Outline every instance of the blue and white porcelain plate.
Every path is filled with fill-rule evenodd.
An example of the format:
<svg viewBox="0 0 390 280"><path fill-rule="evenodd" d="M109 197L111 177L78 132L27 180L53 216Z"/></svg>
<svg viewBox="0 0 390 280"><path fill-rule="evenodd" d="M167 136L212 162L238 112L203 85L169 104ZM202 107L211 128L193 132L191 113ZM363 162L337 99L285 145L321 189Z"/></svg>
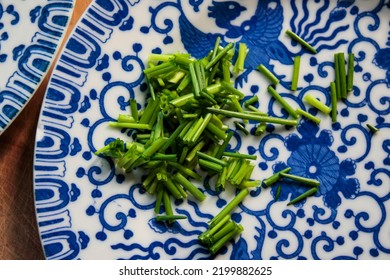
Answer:
<svg viewBox="0 0 390 280"><path fill-rule="evenodd" d="M44 100L37 131L34 167L36 210L41 239L47 259L385 259L390 259L390 157L390 3L386 1L270 1L174 0L168 1L146 0L96 0L89 7L72 34L56 65ZM234 189L218 192L205 188L210 177L199 187L208 196L201 204L191 199L174 204L174 212L190 217L168 227L155 221L153 209L155 198L143 192L140 186L141 175L125 174L115 168L110 160L93 155L95 151L116 137L127 138L130 132L108 127L108 122L116 119L119 113L129 112L129 98L135 98L140 106L144 104L147 88L142 72L149 53L187 52L198 58L207 55L219 35L223 42L245 42L249 49L244 71L235 78L235 85L248 96L258 95L260 102L259 108L273 116L287 117L286 113L267 93L268 81L254 68L262 63L271 69L281 81L276 90L293 106L308 110L322 119L320 126L303 119L295 129L269 125L264 136L245 135L236 130L229 149L257 155L255 179L263 179L290 165L292 173L319 180L321 184L317 195L291 207L285 204L302 191L303 186L281 181L281 195L275 202L276 188L256 188L234 211L232 218L243 225L244 232L213 257L196 239L206 229L208 220L234 197ZM338 52L355 53L354 88L345 101L338 101L338 120L334 124L329 117L303 101L304 95L311 94L330 106L329 84L334 80L333 55ZM293 57L301 55L301 70L298 90L294 93L288 88L292 78ZM312 55L284 34L289 28L316 48L319 53ZM380 131L374 134L367 128L367 123L376 126ZM256 125L251 123L247 126L251 129Z"/></svg>
<svg viewBox="0 0 390 280"><path fill-rule="evenodd" d="M2 0L0 3L0 67L1 71L0 80L0 135L17 116L28 102L39 86L49 69L51 64L62 41L73 11L74 0Z"/></svg>

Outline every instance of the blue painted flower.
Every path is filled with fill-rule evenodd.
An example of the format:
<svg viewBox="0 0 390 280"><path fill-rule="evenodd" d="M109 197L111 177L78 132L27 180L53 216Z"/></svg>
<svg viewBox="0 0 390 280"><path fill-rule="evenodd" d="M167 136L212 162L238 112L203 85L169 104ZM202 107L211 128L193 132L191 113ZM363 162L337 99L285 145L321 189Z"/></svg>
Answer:
<svg viewBox="0 0 390 280"><path fill-rule="evenodd" d="M355 197L359 191L359 181L355 178L347 177L355 174L356 167L353 160L347 159L340 162L338 157L330 148L333 142L333 138L330 131L326 130L319 131L319 127L310 121L302 121L297 129L302 137L296 134L292 134L287 137L285 141L285 145L291 154L286 163L281 162L277 163L273 166L274 171L277 172L289 166L291 169L290 173L303 177L315 179L321 183L316 196L322 196L326 206L333 209L337 208L341 203L340 192L346 199L351 199ZM287 200L290 194L293 199L308 189L303 184L288 180L283 180L280 184L282 188L279 200ZM272 193L276 195L276 188L273 188Z"/></svg>
<svg viewBox="0 0 390 280"><path fill-rule="evenodd" d="M390 48L382 48L384 49L379 49L375 55L373 63L380 68L386 70L386 78L387 86L390 87ZM390 44L390 40L389 38L388 44Z"/></svg>

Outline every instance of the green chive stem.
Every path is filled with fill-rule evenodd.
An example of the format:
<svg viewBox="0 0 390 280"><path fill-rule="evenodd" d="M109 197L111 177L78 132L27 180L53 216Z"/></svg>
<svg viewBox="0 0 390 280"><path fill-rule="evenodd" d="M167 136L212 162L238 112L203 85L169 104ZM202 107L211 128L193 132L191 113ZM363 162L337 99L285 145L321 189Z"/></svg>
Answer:
<svg viewBox="0 0 390 280"><path fill-rule="evenodd" d="M209 228L211 228L213 227L228 214L231 213L236 206L243 201L243 200L249 193L249 189L243 189L223 208L209 223Z"/></svg>
<svg viewBox="0 0 390 280"><path fill-rule="evenodd" d="M266 77L273 85L277 85L279 83L279 79L268 69L262 64L260 64L256 69Z"/></svg>
<svg viewBox="0 0 390 280"><path fill-rule="evenodd" d="M380 130L378 128L370 124L366 124L366 125L372 133L376 133Z"/></svg>
<svg viewBox="0 0 390 280"><path fill-rule="evenodd" d="M263 187L266 188L272 185L277 182L280 178L281 177L281 173L286 173L290 172L291 168L292 167L288 167L284 169L276 173L275 173L266 179L261 183L263 183Z"/></svg>
<svg viewBox="0 0 390 280"><path fill-rule="evenodd" d="M348 98L347 97L347 81L345 65L345 58L344 53L338 53L339 66L340 70L340 83L341 97L344 99Z"/></svg>
<svg viewBox="0 0 390 280"><path fill-rule="evenodd" d="M306 198L315 194L318 190L318 189L314 187L314 188L309 189L309 190L302 194L290 201L287 205L289 206L301 201L302 200Z"/></svg>
<svg viewBox="0 0 390 280"><path fill-rule="evenodd" d="M223 156L229 157L242 159L257 160L257 156L253 155L245 154L241 154L237 152L223 152Z"/></svg>
<svg viewBox="0 0 390 280"><path fill-rule="evenodd" d="M204 159L218 164L222 166L226 166L228 165L227 162L224 161L215 157L209 155L199 151L197 153L198 157Z"/></svg>
<svg viewBox="0 0 390 280"><path fill-rule="evenodd" d="M229 50L233 48L233 44L231 43L230 43L227 45L219 52L217 54L205 67L205 70L207 70L214 66L214 65L226 55Z"/></svg>
<svg viewBox="0 0 390 280"><path fill-rule="evenodd" d="M156 217L156 221L170 221L170 222L180 219L187 219L187 216L183 215L159 215L157 216Z"/></svg>
<svg viewBox="0 0 390 280"><path fill-rule="evenodd" d="M285 33L291 38L300 44L300 45L308 50L314 54L318 53L317 52L317 50L307 42L299 36L290 30L286 30L286 32Z"/></svg>
<svg viewBox="0 0 390 280"><path fill-rule="evenodd" d="M336 87L337 99L341 99L341 82L340 71L338 55L337 53L335 54L334 55L334 59L335 77L335 83Z"/></svg>
<svg viewBox="0 0 390 280"><path fill-rule="evenodd" d="M245 101L244 102L243 104L247 109L249 105L253 105L254 103L258 102L258 96L256 95L254 95L251 97Z"/></svg>
<svg viewBox="0 0 390 280"><path fill-rule="evenodd" d="M297 114L303 116L308 119L312 121L317 124L319 124L321 121L321 119L299 108L297 108L296 111Z"/></svg>
<svg viewBox="0 0 390 280"><path fill-rule="evenodd" d="M299 118L298 117L298 115L296 112L288 102L271 86L268 86L268 91L273 98L278 101L281 106L295 119Z"/></svg>
<svg viewBox="0 0 390 280"><path fill-rule="evenodd" d="M216 108L208 107L207 110L212 113L225 115L227 117L232 117L236 118L245 119L261 122L265 122L292 126L297 126L298 124L297 120L292 120L280 118L264 116L262 115L251 114L246 112L244 113L237 112Z"/></svg>
<svg viewBox="0 0 390 280"><path fill-rule="evenodd" d="M109 126L113 127L122 128L134 129L145 130L152 130L152 128L149 124L135 123L129 123L109 122Z"/></svg>
<svg viewBox="0 0 390 280"><path fill-rule="evenodd" d="M300 67L301 57L299 56L295 56L294 59L293 73L292 80L291 89L292 91L296 91L297 90L299 77Z"/></svg>
<svg viewBox="0 0 390 280"><path fill-rule="evenodd" d="M206 195L203 193L194 185L188 180L179 172L174 175L173 174L173 179L183 187L197 199L197 200L202 201L206 198Z"/></svg>
<svg viewBox="0 0 390 280"><path fill-rule="evenodd" d="M354 76L354 53L349 53L348 58L348 67L347 84L347 91L350 92L353 90Z"/></svg>
<svg viewBox="0 0 390 280"><path fill-rule="evenodd" d="M331 96L331 118L333 123L337 122L337 102L338 100L337 95L337 91L335 82L331 82L330 84Z"/></svg>
<svg viewBox="0 0 390 280"><path fill-rule="evenodd" d="M203 159L199 159L198 161L199 165L209 170L214 171L218 173L222 172L223 166L217 163L207 160Z"/></svg>
<svg viewBox="0 0 390 280"><path fill-rule="evenodd" d="M321 183L317 180L303 177L296 175L285 173L281 172L283 173L280 173L281 177L290 179L304 184L309 186L318 187L320 184Z"/></svg>
<svg viewBox="0 0 390 280"><path fill-rule="evenodd" d="M331 112L331 108L326 105L313 96L309 94L306 94L304 98L304 100L312 106L325 113L325 114L329 114Z"/></svg>

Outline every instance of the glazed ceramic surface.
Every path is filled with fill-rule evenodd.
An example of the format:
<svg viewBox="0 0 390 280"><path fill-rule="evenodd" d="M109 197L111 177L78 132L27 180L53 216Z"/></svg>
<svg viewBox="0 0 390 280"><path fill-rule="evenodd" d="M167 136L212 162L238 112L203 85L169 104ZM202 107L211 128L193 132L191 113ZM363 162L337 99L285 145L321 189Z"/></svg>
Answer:
<svg viewBox="0 0 390 280"><path fill-rule="evenodd" d="M48 71L54 59L56 52L62 41L73 10L74 0L2 0L0 3L0 65L1 69L0 82L0 134L4 131L20 112L28 102L38 87Z"/></svg>
<svg viewBox="0 0 390 280"><path fill-rule="evenodd" d="M34 179L37 217L43 245L47 259L386 259L390 259L390 223L387 214L390 210L390 133L390 4L384 1L258 1L184 0L166 1L96 0L87 10L68 41L56 66L45 97L37 130ZM131 131L110 128L108 122L129 111L129 99L134 97L142 108L148 91L143 73L149 53L186 52L197 58L205 57L213 47L217 37L221 37L222 45L232 42L245 42L249 49L244 71L235 77L235 86L248 97L258 95L260 109L274 116L288 118L288 114L267 93L268 82L255 68L262 63L276 74L281 82L275 89L294 107L304 109L322 119L319 125L302 118L296 129L270 124L263 136L254 136L255 123L246 124L252 135L246 136L232 126L234 136L227 150L257 155L253 179L263 179L288 166L292 168L291 173L316 179L321 183L317 194L293 206L286 206L290 199L304 192L306 188L297 182L280 180L281 194L275 201L276 187L252 189L248 197L233 211L232 218L243 225L245 231L213 256L197 240L198 235L206 230L208 221L234 197L235 189L218 192L213 189L213 178L206 177L198 186L208 197L201 204L191 198L174 203L174 212L189 217L170 226L156 221L153 209L156 198L141 190L142 172L126 174L116 168L111 160L96 156L94 152L117 137L131 141ZM355 53L354 70L354 87L347 99L339 101L337 122L332 123L330 116L316 110L303 100L304 95L311 94L330 106L330 82L335 80L334 53ZM318 53L313 55L285 35L287 29L292 30L316 48ZM293 57L301 55L299 87L294 93L290 89L293 65ZM376 126L380 131L374 134L366 127L367 123ZM2 19L13 15L5 12L7 5L3 5ZM10 53L4 59L11 62L14 56Z"/></svg>

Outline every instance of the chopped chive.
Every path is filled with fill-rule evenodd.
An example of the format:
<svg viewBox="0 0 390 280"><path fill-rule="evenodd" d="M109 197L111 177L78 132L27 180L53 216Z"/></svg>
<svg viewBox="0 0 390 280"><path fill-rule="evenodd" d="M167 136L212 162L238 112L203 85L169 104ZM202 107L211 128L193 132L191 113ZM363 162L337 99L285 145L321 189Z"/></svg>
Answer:
<svg viewBox="0 0 390 280"><path fill-rule="evenodd" d="M273 85L277 85L279 83L279 79L268 69L262 64L260 64L256 69L266 77Z"/></svg>
<svg viewBox="0 0 390 280"><path fill-rule="evenodd" d="M207 129L208 130L220 139L225 139L226 137L226 132L212 123L210 122L209 122L206 127Z"/></svg>
<svg viewBox="0 0 390 280"><path fill-rule="evenodd" d="M296 91L297 89L299 77L300 67L301 57L299 56L295 56L294 59L293 74L292 79L291 90Z"/></svg>
<svg viewBox="0 0 390 280"><path fill-rule="evenodd" d="M173 215L173 211L172 206L169 195L167 191L164 191L163 194L162 200L164 207L166 215L170 216Z"/></svg>
<svg viewBox="0 0 390 280"><path fill-rule="evenodd" d="M292 167L288 167L284 169L276 173L275 173L266 179L261 183L263 183L263 187L266 188L272 185L277 182L280 178L281 177L281 173L286 173L290 172L291 168Z"/></svg>
<svg viewBox="0 0 390 280"><path fill-rule="evenodd" d="M170 221L170 222L180 219L187 219L187 216L183 215L159 215L157 216L156 217L156 221Z"/></svg>
<svg viewBox="0 0 390 280"><path fill-rule="evenodd" d="M223 167L222 171L219 175L217 180L216 187L217 190L221 189L224 190L225 188L227 173L227 169L229 169L225 166L226 167Z"/></svg>
<svg viewBox="0 0 390 280"><path fill-rule="evenodd" d="M245 58L246 58L248 51L247 45L244 43L240 42L239 45L238 55L233 70L234 73L237 74L243 71L244 69Z"/></svg>
<svg viewBox="0 0 390 280"><path fill-rule="evenodd" d="M157 108L158 108L160 104L160 100L156 98L155 100L151 100L149 99L147 104L144 110L143 111L141 118L139 119L139 123L142 124L150 124L154 114L159 112L158 111Z"/></svg>
<svg viewBox="0 0 390 280"><path fill-rule="evenodd" d="M296 203L299 202L304 199L315 194L318 190L318 189L314 187L314 188L309 189L309 190L302 194L292 200L287 204L288 206Z"/></svg>
<svg viewBox="0 0 390 280"><path fill-rule="evenodd" d="M221 159L231 139L234 133L232 132L234 131L229 131L227 135L223 142L219 148L217 152L215 157L219 159Z"/></svg>
<svg viewBox="0 0 390 280"><path fill-rule="evenodd" d="M246 119L261 122L266 122L285 125L295 126L299 125L298 124L297 120L292 120L280 118L264 116L262 115L250 114L246 112L245 113L235 112L233 111L216 108L208 107L207 109L208 111L216 114L220 114L224 115L228 117L233 117L242 119Z"/></svg>
<svg viewBox="0 0 390 280"><path fill-rule="evenodd" d="M179 190L179 187L175 184L172 181L168 175L164 183L167 188L172 195L175 199L182 199L183 197L183 196Z"/></svg>
<svg viewBox="0 0 390 280"><path fill-rule="evenodd" d="M233 48L233 44L231 43L230 43L227 45L219 52L218 53L205 67L205 70L207 70L211 68L212 67L226 55L229 50Z"/></svg>
<svg viewBox="0 0 390 280"><path fill-rule="evenodd" d="M211 60L215 58L217 54L220 44L221 38L218 36L216 39L213 50L211 56Z"/></svg>
<svg viewBox="0 0 390 280"><path fill-rule="evenodd" d="M138 112L137 103L135 99L130 99L130 104L131 114L135 121L138 122L139 118Z"/></svg>
<svg viewBox="0 0 390 280"><path fill-rule="evenodd" d="M200 125L197 129L193 135L191 139L192 144L193 143L197 142L199 138L208 125L211 119L212 115L211 113L208 113L203 120Z"/></svg>
<svg viewBox="0 0 390 280"><path fill-rule="evenodd" d="M257 102L258 102L258 97L259 96L255 95L251 97L245 101L244 101L243 105L247 108L248 108L248 106L253 104Z"/></svg>
<svg viewBox="0 0 390 280"><path fill-rule="evenodd" d="M222 166L226 166L228 165L227 162L224 161L215 157L209 155L199 151L197 153L198 157L204 159L218 164Z"/></svg>
<svg viewBox="0 0 390 280"><path fill-rule="evenodd" d="M346 97L347 99L347 81L345 65L345 58L344 53L338 53L339 66L340 84L341 98L345 99Z"/></svg>
<svg viewBox="0 0 390 280"><path fill-rule="evenodd" d="M264 122L261 122L256 128L255 132L254 133L255 136L260 136L265 133L267 126L268 125Z"/></svg>
<svg viewBox="0 0 390 280"><path fill-rule="evenodd" d="M237 96L238 96L239 100L240 100L246 96L243 93L237 89L232 85L228 82L224 81L221 81L221 84L223 88L227 91L228 91Z"/></svg>
<svg viewBox="0 0 390 280"><path fill-rule="evenodd" d="M299 118L298 117L298 115L296 112L288 102L271 86L268 86L268 91L274 99L278 101L281 106L295 119Z"/></svg>
<svg viewBox="0 0 390 280"><path fill-rule="evenodd" d="M200 96L200 86L198 82L198 79L196 74L194 62L189 65L189 70L191 77L192 84L194 89L194 97L197 98Z"/></svg>
<svg viewBox="0 0 390 280"><path fill-rule="evenodd" d="M152 156L151 155L151 160L168 161L176 161L177 159L177 155L175 154L165 154L157 153Z"/></svg>
<svg viewBox="0 0 390 280"><path fill-rule="evenodd" d="M338 55L336 52L334 55L334 59L335 77L335 82L337 98L340 99L341 99L341 88L340 71Z"/></svg>
<svg viewBox="0 0 390 280"><path fill-rule="evenodd" d="M223 166L217 163L207 160L203 159L199 159L198 161L199 165L209 170L214 171L218 173L222 172Z"/></svg>
<svg viewBox="0 0 390 280"><path fill-rule="evenodd" d="M252 160L256 160L257 158L258 157L254 155L242 154L241 154L237 152L223 152L223 156L235 158L246 159Z"/></svg>
<svg viewBox="0 0 390 280"><path fill-rule="evenodd" d="M121 128L135 129L146 130L152 130L152 128L149 124L135 123L131 123L109 122L109 126Z"/></svg>
<svg viewBox="0 0 390 280"><path fill-rule="evenodd" d="M170 147L176 140L176 139L182 131L187 124L187 123L182 122L170 136L161 148L161 151L164 151Z"/></svg>
<svg viewBox="0 0 390 280"><path fill-rule="evenodd" d="M259 109L251 105L247 105L246 108L251 111L247 112L250 113L257 114L259 115L268 116L268 114L259 110Z"/></svg>
<svg viewBox="0 0 390 280"><path fill-rule="evenodd" d="M175 57L175 55L171 54L158 54L152 53L148 56L148 60L151 61L160 61L164 62L173 60Z"/></svg>
<svg viewBox="0 0 390 280"><path fill-rule="evenodd" d="M210 228L199 235L198 238L202 243L210 246L215 242L213 239L213 235L223 227L231 218L232 217L228 214L224 216L224 218L219 221L214 227Z"/></svg>
<svg viewBox="0 0 390 280"><path fill-rule="evenodd" d="M337 97L336 86L335 82L331 82L330 84L331 96L331 118L333 123L337 122Z"/></svg>
<svg viewBox="0 0 390 280"><path fill-rule="evenodd" d="M191 82L191 77L190 73L187 73L186 75L181 81L177 88L176 87L177 92L181 93Z"/></svg>
<svg viewBox="0 0 390 280"><path fill-rule="evenodd" d="M157 197L154 209L154 211L156 214L160 213L160 209L163 198L164 189L159 186L161 185L159 185L157 193Z"/></svg>
<svg viewBox="0 0 390 280"><path fill-rule="evenodd" d="M236 228L228 233L209 248L211 254L216 254L226 243L244 230L242 226L238 224Z"/></svg>
<svg viewBox="0 0 390 280"><path fill-rule="evenodd" d="M126 114L119 114L117 121L117 122L122 123L137 123L137 122L134 118L133 116Z"/></svg>
<svg viewBox="0 0 390 280"><path fill-rule="evenodd" d="M321 183L317 180L303 177L291 174L285 173L281 172L283 173L280 173L281 177L282 177L294 180L295 181L300 182L306 185L311 186L318 187L320 184Z"/></svg>
<svg viewBox="0 0 390 280"><path fill-rule="evenodd" d="M246 188L253 188L258 187L262 185L262 181L258 180L243 180L239 186L241 189Z"/></svg>
<svg viewBox="0 0 390 280"><path fill-rule="evenodd" d="M277 201L279 199L281 192L281 185L278 185L274 199L274 201Z"/></svg>
<svg viewBox="0 0 390 280"><path fill-rule="evenodd" d="M354 55L353 53L349 53L348 58L348 67L347 84L347 91L350 92L353 90L354 71Z"/></svg>
<svg viewBox="0 0 390 280"><path fill-rule="evenodd" d="M331 108L326 105L313 96L309 94L307 94L306 96L305 94L304 100L312 106L325 113L325 114L329 114L331 112Z"/></svg>
<svg viewBox="0 0 390 280"><path fill-rule="evenodd" d="M245 125L237 121L232 122L235 124L236 129L242 131L245 135L249 135L249 131L245 128Z"/></svg>
<svg viewBox="0 0 390 280"><path fill-rule="evenodd" d="M194 94L192 93L188 93L190 94L183 95L174 99L168 102L171 104L177 107L181 107L185 105L189 102L190 103L195 102Z"/></svg>
<svg viewBox="0 0 390 280"><path fill-rule="evenodd" d="M199 180L202 178L201 176L192 170L176 162L167 162L167 163L176 169L181 173L186 175L194 179Z"/></svg>
<svg viewBox="0 0 390 280"><path fill-rule="evenodd" d="M213 227L221 220L227 215L232 212L235 207L240 203L242 202L245 197L249 194L249 189L242 189L216 216L209 222L209 228L211 228Z"/></svg>
<svg viewBox="0 0 390 280"><path fill-rule="evenodd" d="M318 53L317 52L317 50L307 42L299 36L290 30L286 30L286 32L285 33L291 38L300 44L300 45L308 50L314 54Z"/></svg>
<svg viewBox="0 0 390 280"><path fill-rule="evenodd" d="M375 133L379 131L379 129L377 127L370 124L366 124L366 125L372 133Z"/></svg>
<svg viewBox="0 0 390 280"><path fill-rule="evenodd" d="M321 119L299 108L296 109L297 114L303 116L308 119L312 121L317 124L319 124L321 120Z"/></svg>
<svg viewBox="0 0 390 280"><path fill-rule="evenodd" d="M142 157L145 159L149 159L156 153L161 149L168 139L166 138L161 137L157 139L142 153Z"/></svg>
<svg viewBox="0 0 390 280"><path fill-rule="evenodd" d="M197 200L202 201L206 198L205 194L203 193L196 187L179 172L174 175L173 174L173 179L183 187L197 199Z"/></svg>

